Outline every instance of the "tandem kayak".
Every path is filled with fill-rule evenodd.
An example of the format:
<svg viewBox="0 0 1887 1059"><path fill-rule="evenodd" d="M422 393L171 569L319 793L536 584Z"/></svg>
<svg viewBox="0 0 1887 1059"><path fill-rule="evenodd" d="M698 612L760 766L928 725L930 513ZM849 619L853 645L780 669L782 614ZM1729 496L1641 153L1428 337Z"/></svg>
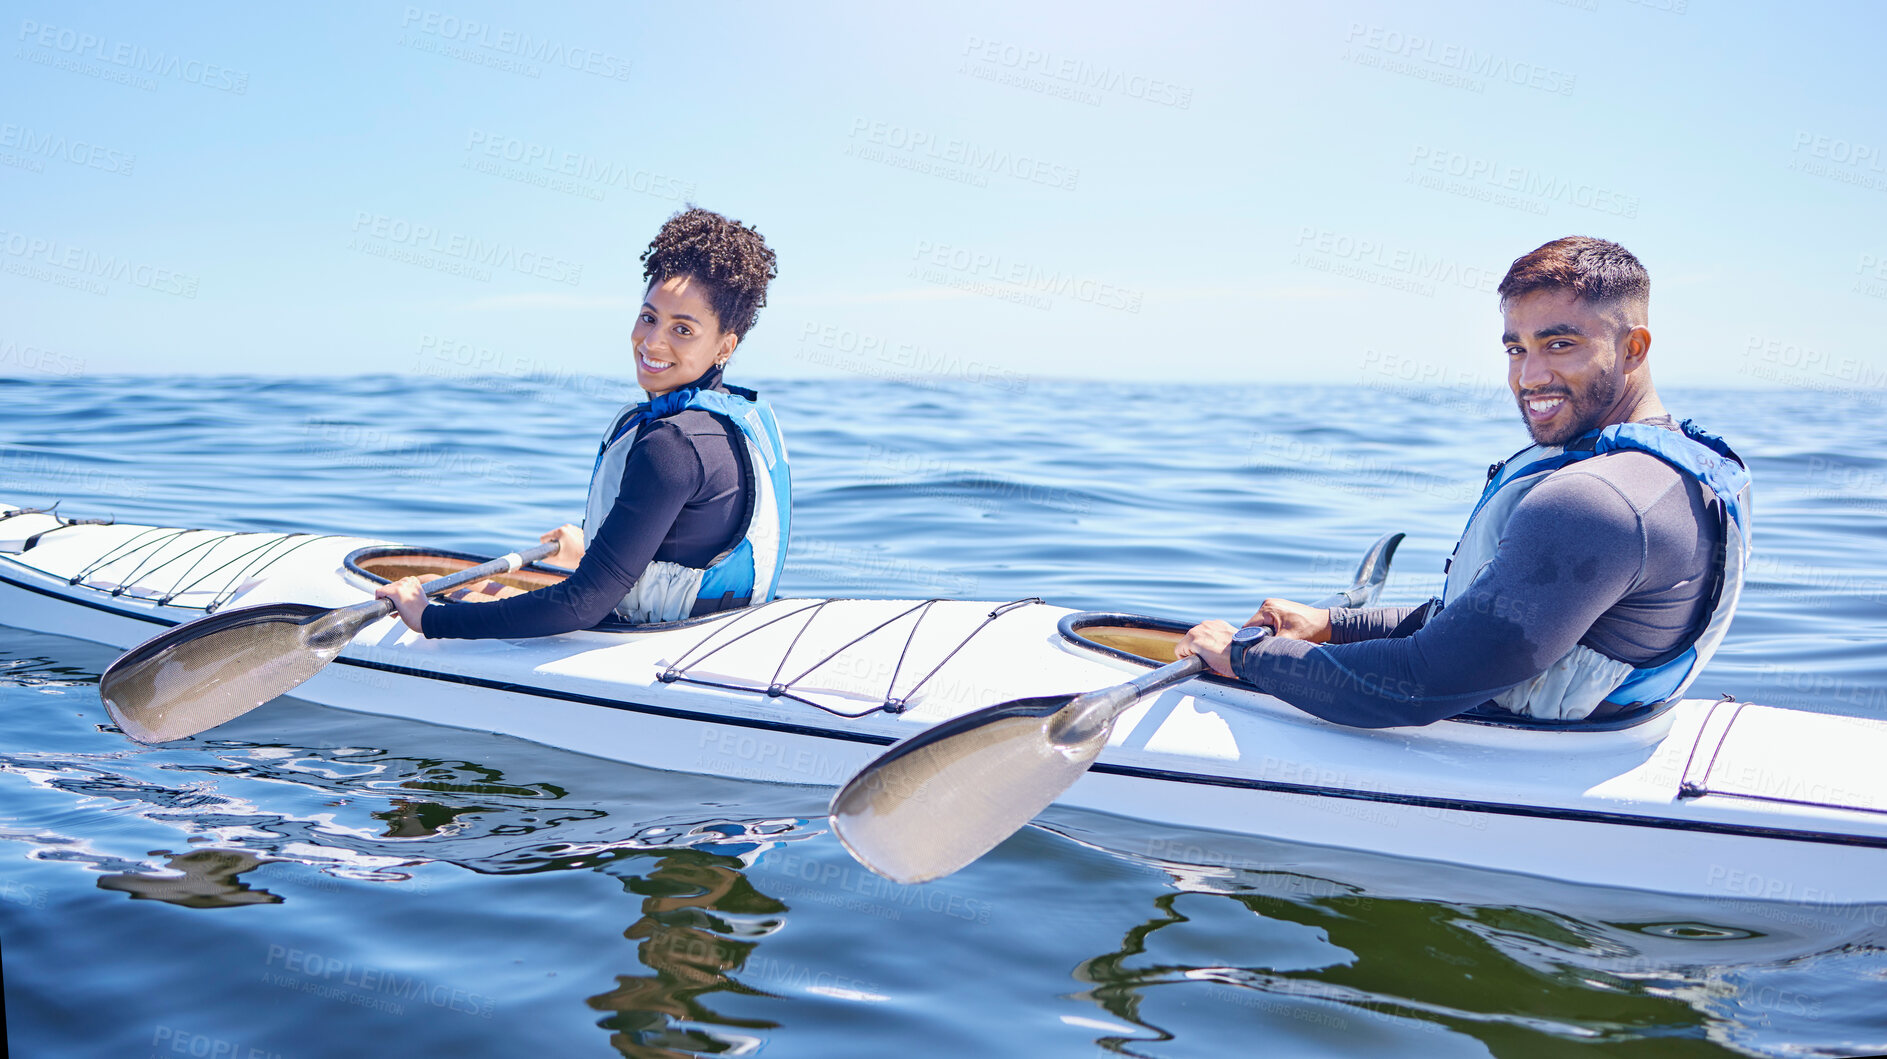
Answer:
<svg viewBox="0 0 1887 1059"><path fill-rule="evenodd" d="M1158 850L1161 834L1188 835L1185 846L1233 849L1241 838L1315 845L1664 893L1833 905L1887 902L1887 722L1723 700L1683 700L1662 710L1601 725L1552 725L1472 716L1411 728L1355 729L1323 721L1234 682L1203 675L1141 702L1119 720L1106 751L1056 805L1114 815ZM792 599L663 625L596 629L530 640L424 640L391 616L367 627L293 697L328 706L500 734L637 765L748 780L836 787L898 739L1002 700L1082 691L1117 683L1167 661L1187 623L1059 607L1040 601ZM288 601L332 608L369 600L376 585L410 574L435 577L474 565L479 557L351 536L244 532L88 522L0 504L0 624L130 648L175 625L235 607ZM529 591L563 576L551 567L530 567L498 578L478 595ZM285 700L271 706L285 728L294 723Z"/></svg>

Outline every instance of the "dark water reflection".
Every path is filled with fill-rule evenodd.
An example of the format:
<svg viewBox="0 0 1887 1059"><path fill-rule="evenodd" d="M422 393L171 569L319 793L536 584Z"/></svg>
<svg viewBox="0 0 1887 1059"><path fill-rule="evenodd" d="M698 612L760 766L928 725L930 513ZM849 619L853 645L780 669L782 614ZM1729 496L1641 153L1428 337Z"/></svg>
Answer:
<svg viewBox="0 0 1887 1059"><path fill-rule="evenodd" d="M756 890L743 872L740 858L694 850L680 850L654 856L654 866L622 880L625 890L640 897L643 916L623 932L626 938L638 942L639 972L617 975L615 989L586 999L591 1008L609 1013L599 1024L611 1032L610 1042L624 1055L638 1057L739 1053L756 1048L765 1038L753 1032L776 1029L780 1023L769 1019L739 1018L714 1012L708 1004L715 992L767 995L742 984L735 978L766 937L784 925L787 905Z"/></svg>
<svg viewBox="0 0 1887 1059"><path fill-rule="evenodd" d="M1466 1035L1499 1055L1584 1055L1602 1044L1633 1053L1658 1040L1658 1054L1717 1054L1720 1046L1748 1054L1859 1055L1879 1048L1887 1004L1887 905L1821 907L1675 897L1568 885L1498 873L1198 833L1184 847L1215 850L1214 866L1159 862L1173 891L1154 896L1143 920L1125 926L1118 949L1083 962L1076 972L1090 998L1140 1032L1103 1041L1125 1055L1186 1054L1161 1042L1195 1042L1204 1023L1200 1008L1220 1010L1235 1025L1247 1012L1300 1038L1322 1040L1332 1053L1406 1048L1405 1054L1449 1054ZM1129 824L1090 817L1061 825L1077 841L1145 845ZM1296 863L1295 872L1229 865Z"/></svg>
<svg viewBox="0 0 1887 1059"><path fill-rule="evenodd" d="M224 908L263 903L280 903L284 898L267 890L253 889L239 878L263 863L249 853L235 850L200 849L169 856L160 873L125 872L105 874L96 881L100 889L124 892L136 899L157 900L188 908Z"/></svg>

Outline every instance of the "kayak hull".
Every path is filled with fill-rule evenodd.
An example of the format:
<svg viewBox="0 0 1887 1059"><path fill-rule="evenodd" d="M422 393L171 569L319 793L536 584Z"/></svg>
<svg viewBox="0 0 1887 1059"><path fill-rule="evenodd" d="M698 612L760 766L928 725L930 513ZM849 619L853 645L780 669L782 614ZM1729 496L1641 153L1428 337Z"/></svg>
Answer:
<svg viewBox="0 0 1887 1059"><path fill-rule="evenodd" d="M1887 902L1887 797L1874 755L1887 751L1887 723L1691 699L1635 727L1609 732L1543 731L1456 722L1369 731L1328 724L1242 686L1214 678L1186 682L1124 714L1102 758L1056 805L1135 820L1148 854L1200 865L1235 865L1242 835L1480 867L1571 882L1693 895L1831 905ZM1081 691L1118 682L1150 666L1073 642L1056 628L1070 610L1038 603L786 600L709 620L640 632L587 631L529 641L427 641L391 618L372 624L293 698L339 708L496 733L642 766L774 783L836 787L894 742L942 720L1007 699ZM152 590L147 574L117 577L97 560L154 528L69 526L22 545L57 522L0 511L0 623L128 648L173 625L224 607L294 601L334 607L369 599L374 582L347 568L346 556L390 543L334 536L301 541L282 559L184 595ZM194 546L199 569L262 541L176 537L178 554ZM167 562L162 551L141 558L147 568ZM1193 836L1167 850L1162 835Z"/></svg>

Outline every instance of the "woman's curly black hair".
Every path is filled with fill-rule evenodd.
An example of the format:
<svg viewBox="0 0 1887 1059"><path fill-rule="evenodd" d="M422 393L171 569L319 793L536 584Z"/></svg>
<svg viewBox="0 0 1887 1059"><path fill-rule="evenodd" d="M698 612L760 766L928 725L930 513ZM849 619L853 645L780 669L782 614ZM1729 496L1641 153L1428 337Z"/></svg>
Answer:
<svg viewBox="0 0 1887 1059"><path fill-rule="evenodd" d="M777 276L776 257L758 231L717 213L697 207L691 207L670 217L641 256L645 278L651 287L671 277L686 276L702 282L721 327L743 338L757 320L760 308L765 305L768 282Z"/></svg>

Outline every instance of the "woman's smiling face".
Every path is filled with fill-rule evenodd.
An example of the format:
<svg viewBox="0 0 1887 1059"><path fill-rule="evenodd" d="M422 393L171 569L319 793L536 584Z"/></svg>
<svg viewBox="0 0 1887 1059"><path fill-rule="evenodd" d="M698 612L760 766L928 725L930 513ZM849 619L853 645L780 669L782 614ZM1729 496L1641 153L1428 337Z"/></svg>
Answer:
<svg viewBox="0 0 1887 1059"><path fill-rule="evenodd" d="M724 363L739 341L734 331L724 331L700 281L690 276L673 276L649 287L631 335L638 384L652 396L670 392L692 384L717 363Z"/></svg>

